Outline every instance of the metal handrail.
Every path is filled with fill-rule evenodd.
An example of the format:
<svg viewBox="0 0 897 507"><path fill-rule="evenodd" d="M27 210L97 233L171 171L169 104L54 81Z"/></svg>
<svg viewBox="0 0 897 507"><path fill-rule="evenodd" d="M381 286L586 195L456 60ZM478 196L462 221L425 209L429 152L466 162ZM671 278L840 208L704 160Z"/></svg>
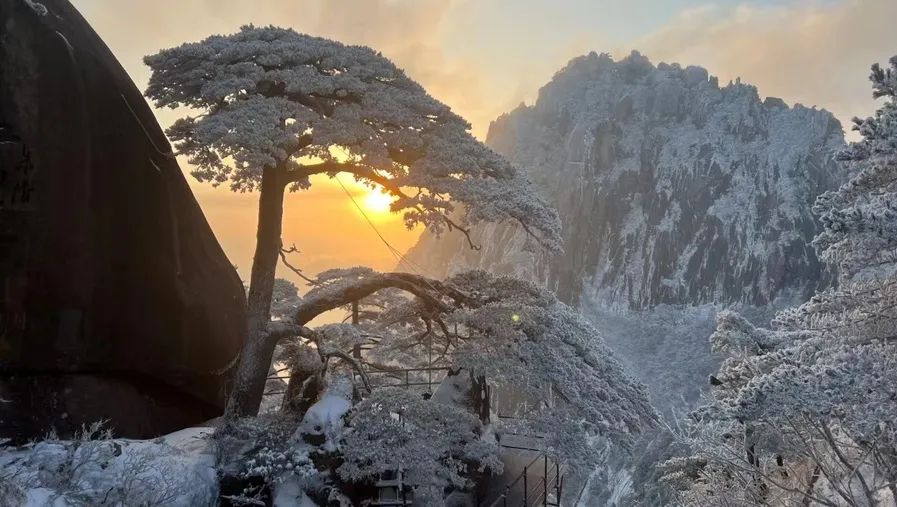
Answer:
<svg viewBox="0 0 897 507"><path fill-rule="evenodd" d="M377 367L370 367L370 365L366 363L370 368L365 373L401 373L419 371L449 371L452 369L448 367L432 367L410 368L393 368L385 369Z"/></svg>
<svg viewBox="0 0 897 507"><path fill-rule="evenodd" d="M501 444L501 448L538 452L537 456L525 466L523 470L505 487L505 491L486 507L508 507L508 498L512 489L522 482L523 488L523 507L531 507L539 504L540 499L542 506L559 506L561 489L563 482L559 463L554 462L554 474L549 474L548 457L544 449ZM396 378L397 382L373 385L374 388L383 387L406 387L433 386L435 382L410 382L410 373L419 372L452 371L450 367L392 368L385 368L373 367L365 362L366 370L365 374L372 375L382 374ZM537 477L533 483L529 484L529 468L540 460L544 460L544 471L542 477ZM548 489L553 481L558 497L555 504L548 504ZM516 433L507 432L508 435L523 436L539 439L548 438L544 435ZM525 417L497 414L498 419L514 419L525 420ZM400 379L403 374L405 378L404 382Z"/></svg>
<svg viewBox="0 0 897 507"><path fill-rule="evenodd" d="M382 368L370 365L369 363L362 363L366 366L365 373L368 377L378 375L385 376L396 380L396 382L385 382L383 383L373 382L372 388L393 387L426 387L431 391L434 385L438 385L439 381L432 378L432 372L447 372L452 370L448 367L431 367L409 368ZM425 372L430 374L426 382L411 382L411 373L421 373ZM353 376L358 374L353 372Z"/></svg>

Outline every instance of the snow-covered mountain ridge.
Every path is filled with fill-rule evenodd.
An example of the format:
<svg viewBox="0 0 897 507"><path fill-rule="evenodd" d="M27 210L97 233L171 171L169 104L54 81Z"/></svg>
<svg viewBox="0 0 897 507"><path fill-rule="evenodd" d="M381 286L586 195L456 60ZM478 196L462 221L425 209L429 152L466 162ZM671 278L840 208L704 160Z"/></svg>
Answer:
<svg viewBox="0 0 897 507"><path fill-rule="evenodd" d="M535 279L555 290L566 302L640 311L661 304L741 303L764 306L786 292L806 292L827 281L810 243L816 228L810 208L817 194L836 187L842 176L830 156L845 144L840 123L827 111L796 105L790 108L780 98L761 99L755 87L737 82L722 87L704 68L652 63L636 52L619 62L594 53L574 59L541 90L534 106L521 106L491 124L486 143L526 171L537 187L559 209L564 225L565 252L551 259L537 250L519 229L510 225L485 225L474 228L473 237L482 250L471 251L459 235L437 238L426 234L408 256L436 276L477 268Z"/></svg>

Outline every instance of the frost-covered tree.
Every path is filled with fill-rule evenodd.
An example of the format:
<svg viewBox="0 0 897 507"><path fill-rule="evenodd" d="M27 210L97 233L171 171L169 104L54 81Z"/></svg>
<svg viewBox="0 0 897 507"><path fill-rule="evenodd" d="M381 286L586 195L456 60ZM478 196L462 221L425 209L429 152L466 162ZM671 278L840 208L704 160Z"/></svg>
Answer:
<svg viewBox="0 0 897 507"><path fill-rule="evenodd" d="M873 84L873 97L884 98L885 102L872 118L854 119L854 129L864 137L861 141L853 144L838 156L853 173L853 177L838 190L822 194L813 209L820 215L824 228L814 241L823 258L839 267L841 281L867 278L880 279L891 271L897 263L897 196L897 102L897 57L891 57L890 68L884 69L877 64L873 66L870 78Z"/></svg>
<svg viewBox="0 0 897 507"><path fill-rule="evenodd" d="M144 59L153 72L145 94L159 107L187 107L194 113L175 122L167 132L177 150L195 166L194 177L217 185L228 181L234 191L259 191L259 213L256 249L249 283L247 339L238 366L236 383L228 405L228 413L240 415L256 413L261 397L263 380L275 343L265 336L278 257L282 250L281 233L284 191L308 188L312 175L347 173L364 184L381 188L396 197L391 210L403 213L407 226L422 224L433 230L456 229L467 235L469 224L482 220L514 219L549 248L560 248L558 215L531 191L527 182L509 163L469 135L469 124L431 96L391 62L372 49L300 34L286 28L245 26L236 34L215 37L165 50Z"/></svg>
<svg viewBox="0 0 897 507"><path fill-rule="evenodd" d="M402 471L405 483L413 486L415 499L429 505L440 505L445 487L469 488L471 472L502 471L502 464L498 457L498 444L494 441L483 437L484 428L476 416L457 407L432 400L425 400L416 394L400 388L383 388L357 405L348 418L350 427L343 439L343 462L337 471L343 480L362 482L389 472Z"/></svg>
<svg viewBox="0 0 897 507"><path fill-rule="evenodd" d="M657 421L643 386L626 374L596 331L581 315L557 300L553 294L528 282L475 271L441 281L406 273L378 273L364 267L328 271L299 302L291 319L269 323L267 334L295 343L295 337L315 344L298 350L313 350L320 356L316 364L300 356L286 392L304 407L318 396L314 386L323 386L338 362L358 374L363 401L351 410L341 453L344 463L339 472L345 480L374 479L379 473L397 470L412 462L428 473L410 474L405 478L422 496L467 483L473 470L494 467L496 446L484 438L486 425L501 425L498 421L481 422L481 413L436 391L431 399L369 387L362 361L389 361L393 365L442 365L463 377L511 387L530 402L524 420L514 424L517 431L542 433L550 455L572 466L594 466L608 444L629 445L633 436ZM359 324L331 324L310 328L307 324L322 313L358 302L366 311ZM352 356L352 347L363 341L368 349L361 360ZM391 417L401 418L405 424L417 427L416 433L401 425L392 426Z"/></svg>
<svg viewBox="0 0 897 507"><path fill-rule="evenodd" d="M773 329L756 328L735 313L722 313L712 340L714 347L731 355L712 379L713 393L710 403L694 414L699 422L693 435L694 457L668 462L669 477L682 488L689 502L702 505L724 495L748 505L773 504L775 499L826 505L893 505L897 500L897 258L897 89L897 56L888 70L873 65L871 78L875 97L886 99L874 117L854 121L863 138L838 156L853 176L841 189L821 195L813 209L821 216L822 228L814 242L822 257L838 269L839 286L819 293L804 305L781 312L773 321Z"/></svg>
<svg viewBox="0 0 897 507"><path fill-rule="evenodd" d="M386 291L401 290L407 297L393 297L393 301L366 329L392 336L380 342L367 354L384 357L396 348L405 348L409 357L417 357L419 361L428 361L426 350L432 344L443 356L438 364L467 370L475 375L511 384L534 399L550 403L548 392L559 402L546 411L556 415L572 413L596 434L610 435L624 441L656 417L647 399L642 386L626 374L598 333L581 315L556 299L553 294L528 282L508 277L497 277L481 271L463 273L443 281L405 273L378 273L365 268L342 269L344 280L331 271L331 283L312 289L299 304L292 322L282 327L272 322L273 334L309 337L317 342L322 354L347 355L347 348L354 344L344 326L325 325L314 330L304 326L320 314ZM419 329L431 329L432 342L419 336ZM534 421L539 410L548 406L535 406L530 416Z"/></svg>
<svg viewBox="0 0 897 507"><path fill-rule="evenodd" d="M291 318L300 300L298 287L293 283L288 280L280 278L276 278L273 286L270 313L273 318L278 319Z"/></svg>

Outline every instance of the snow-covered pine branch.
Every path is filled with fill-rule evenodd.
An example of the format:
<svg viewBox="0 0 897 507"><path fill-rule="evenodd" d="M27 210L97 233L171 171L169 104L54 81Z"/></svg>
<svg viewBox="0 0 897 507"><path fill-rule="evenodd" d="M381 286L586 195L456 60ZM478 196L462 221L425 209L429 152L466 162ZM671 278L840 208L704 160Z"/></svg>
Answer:
<svg viewBox="0 0 897 507"><path fill-rule="evenodd" d="M228 181L234 191L259 191L259 226L249 289L247 337L237 369L237 379L225 412L230 417L257 413L264 387L264 379L273 351L263 339L269 319L278 258L288 264L282 240L283 196L288 186L292 191L310 187L310 176L346 173L372 188L379 187L395 197L390 209L402 213L409 228L421 223L434 232L458 230L470 240L469 227L478 221L516 220L547 249L561 250L560 221L556 211L539 198L527 180L509 163L470 135L468 123L434 98L385 57L368 47L346 45L276 27L249 26L232 35L218 35L162 51L143 59L152 71L146 94L159 107L188 108L197 113L177 120L167 131L178 154L188 157L197 179L217 185Z"/></svg>
<svg viewBox="0 0 897 507"><path fill-rule="evenodd" d="M641 384L627 376L597 332L581 315L557 300L553 294L531 283L507 277L497 277L481 271L460 274L443 282L403 273L380 273L354 268L341 272L346 276L341 280L335 272L327 274L327 283L313 288L298 306L294 322L302 325L326 311L368 298L382 290L403 290L408 297L394 297L375 320L361 325L362 334L379 336L365 357L408 366L424 366L435 357L441 365L466 371L471 375L509 386L536 402L528 416L533 430L549 434L548 443L565 459L588 461L591 451L585 443L600 435L621 444L628 443L631 436L655 422L656 416ZM332 337L334 342L324 345L348 347L355 344L359 334L346 334L344 327L330 325L322 340ZM567 421L575 421L573 433L560 434L549 429L565 425Z"/></svg>
<svg viewBox="0 0 897 507"><path fill-rule="evenodd" d="M528 182L509 163L470 135L468 123L434 98L384 56L368 47L352 46L271 26L258 28L250 25L231 35L218 35L147 56L144 61L153 71L146 93L158 107L188 107L201 113L178 120L168 131L178 152L189 157L199 181L228 182L235 191L260 190L265 170L283 168L283 182L305 189L312 174L335 174L344 170L369 185L380 185L398 197L392 210L404 212L408 226L421 223L438 232L450 224L446 220L460 204L466 212L464 221L515 219L525 224L551 248L560 247L558 214L531 190Z"/></svg>
<svg viewBox="0 0 897 507"><path fill-rule="evenodd" d="M814 295L807 303L777 314L772 329L759 329L732 312L721 313L712 341L716 349L731 354L711 381L714 386L709 403L692 414L697 423L688 439L695 456L666 463L668 476L683 492L683 501L692 504L712 503L720 488L728 488L729 500L767 504L773 497L831 505L892 505L897 499L897 361L897 185L897 56L886 71L875 64L871 77L875 96L886 100L873 117L854 121L863 138L838 156L853 177L839 189L822 195L813 207L823 226L814 243L822 257L838 269L839 286Z"/></svg>
<svg viewBox="0 0 897 507"><path fill-rule="evenodd" d="M484 438L485 429L476 416L458 407L432 400L425 400L414 393L400 388L385 388L376 391L369 397L353 408L348 417L349 430L345 433L342 443L344 461L337 471L343 480L359 482L378 478L382 474L399 471L403 473L405 483L413 487L415 500L431 505L441 504L445 487L464 488L470 486L471 472L502 473L502 464L498 457L499 448L494 439Z"/></svg>
<svg viewBox="0 0 897 507"><path fill-rule="evenodd" d="M871 118L854 119L854 129L864 136L862 140L851 145L837 156L854 176L839 189L822 195L813 208L823 221L823 230L814 242L824 258L841 268L841 278L850 278L859 272L872 270L871 276L882 269L890 269L895 263L893 252L897 243L897 168L897 95L894 84L897 79L897 56L890 59L890 68L884 70L877 64L873 66L870 78L873 84L873 96L886 100Z"/></svg>
<svg viewBox="0 0 897 507"><path fill-rule="evenodd" d="M657 418L643 386L626 374L593 327L551 293L531 283L480 271L460 274L443 281L405 273L380 273L360 267L323 272L306 295L297 300L289 317L269 323L266 335L271 347L280 342L285 345L279 358L291 371L281 415L288 418L305 415L299 428L316 427L327 436L327 451L339 457L338 475L342 481L367 481L387 472L405 471L405 483L413 489L415 496L435 504L445 488L466 488L477 474L500 470L495 434L504 430L539 435L550 457L574 469L589 470L604 458L608 445L627 447L638 433L656 424ZM348 412L344 430L340 412L330 424L317 423L328 399L326 390L333 379L351 373L365 377L361 362L384 364L388 367L424 367L436 364L451 371L431 398L404 389L358 389L363 400ZM503 420L490 420L480 408L458 400L473 394L474 386L487 383L527 400L525 413L508 428ZM350 309L355 302L365 309L366 318L352 323L310 325L317 316L337 308ZM352 356L354 347L364 343L363 358Z"/></svg>

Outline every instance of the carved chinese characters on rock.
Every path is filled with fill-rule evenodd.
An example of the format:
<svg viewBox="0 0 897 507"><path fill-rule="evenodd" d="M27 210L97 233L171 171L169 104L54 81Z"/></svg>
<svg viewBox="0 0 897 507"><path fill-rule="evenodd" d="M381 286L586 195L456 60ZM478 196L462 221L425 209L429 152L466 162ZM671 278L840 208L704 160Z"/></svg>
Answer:
<svg viewBox="0 0 897 507"><path fill-rule="evenodd" d="M0 360L9 359L8 355L17 339L21 336L25 326L26 314L24 306L25 276L22 253L26 247L21 228L25 222L27 213L32 209L35 191L34 180L35 166L31 149L6 128L0 125Z"/></svg>
<svg viewBox="0 0 897 507"><path fill-rule="evenodd" d="M4 211L11 210L23 210L28 208L34 196L34 187L32 181L34 170L34 164L31 151L26 145L11 141L1 141L5 152L13 151L13 154L4 153L0 167L0 210Z"/></svg>

